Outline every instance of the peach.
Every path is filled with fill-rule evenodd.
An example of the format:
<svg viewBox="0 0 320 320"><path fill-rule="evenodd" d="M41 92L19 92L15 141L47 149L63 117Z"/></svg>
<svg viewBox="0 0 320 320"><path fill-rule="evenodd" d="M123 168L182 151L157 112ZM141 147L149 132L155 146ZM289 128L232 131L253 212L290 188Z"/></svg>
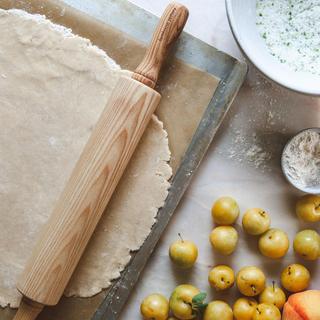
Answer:
<svg viewBox="0 0 320 320"><path fill-rule="evenodd" d="M303 292L302 292L291 295L286 303L285 303L283 311L282 320L320 320L320 290L308 290Z"/></svg>

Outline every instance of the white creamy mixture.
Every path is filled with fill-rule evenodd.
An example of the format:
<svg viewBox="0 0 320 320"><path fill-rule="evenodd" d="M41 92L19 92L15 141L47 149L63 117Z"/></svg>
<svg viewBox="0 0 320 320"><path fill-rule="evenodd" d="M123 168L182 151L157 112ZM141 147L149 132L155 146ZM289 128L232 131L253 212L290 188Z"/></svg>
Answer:
<svg viewBox="0 0 320 320"><path fill-rule="evenodd" d="M320 0L257 0L256 13L257 18L256 22L259 32L264 39L272 55L276 57L281 63L285 64L291 69L295 71L302 71L320 75Z"/></svg>
<svg viewBox="0 0 320 320"><path fill-rule="evenodd" d="M287 174L298 186L305 187L315 187L320 185L320 132L317 132L309 130L305 130L293 138L292 140L286 148L283 155L283 161L284 169Z"/></svg>

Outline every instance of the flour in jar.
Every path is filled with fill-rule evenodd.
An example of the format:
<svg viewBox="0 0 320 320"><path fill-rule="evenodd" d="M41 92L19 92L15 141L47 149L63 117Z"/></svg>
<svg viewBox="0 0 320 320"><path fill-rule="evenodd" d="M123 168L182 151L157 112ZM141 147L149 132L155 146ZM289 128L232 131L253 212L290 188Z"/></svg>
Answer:
<svg viewBox="0 0 320 320"><path fill-rule="evenodd" d="M320 75L320 0L257 0L256 11L256 23L260 34L265 41L270 53L278 59L281 63L286 64L292 71L305 72Z"/></svg>
<svg viewBox="0 0 320 320"><path fill-rule="evenodd" d="M304 130L292 139L284 150L282 161L284 171L291 180L297 185L301 187L316 187L320 185L320 132L310 129L312 130Z"/></svg>

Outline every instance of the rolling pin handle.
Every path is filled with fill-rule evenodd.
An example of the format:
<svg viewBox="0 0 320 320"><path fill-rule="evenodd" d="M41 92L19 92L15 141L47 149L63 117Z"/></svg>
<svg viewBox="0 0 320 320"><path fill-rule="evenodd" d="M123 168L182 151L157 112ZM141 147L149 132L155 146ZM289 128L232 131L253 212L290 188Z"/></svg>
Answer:
<svg viewBox="0 0 320 320"><path fill-rule="evenodd" d="M132 78L152 88L154 88L157 82L158 76L164 60L172 44L179 36L183 29L188 18L188 9L184 6L178 3L172 2L174 3L169 4L161 18L155 31L151 42L142 61L133 73Z"/></svg>
<svg viewBox="0 0 320 320"><path fill-rule="evenodd" d="M35 320L40 313L43 309L45 305L40 304L29 299L25 297L23 297L18 310L13 320Z"/></svg>

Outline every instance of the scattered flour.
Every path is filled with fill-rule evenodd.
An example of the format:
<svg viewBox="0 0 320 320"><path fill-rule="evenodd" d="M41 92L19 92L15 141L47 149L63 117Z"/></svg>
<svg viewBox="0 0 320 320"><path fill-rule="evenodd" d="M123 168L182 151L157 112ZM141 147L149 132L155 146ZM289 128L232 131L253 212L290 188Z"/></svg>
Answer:
<svg viewBox="0 0 320 320"><path fill-rule="evenodd" d="M231 148L228 155L230 159L234 159L241 163L241 162L245 161L252 164L255 167L260 169L265 170L267 166L267 162L272 158L271 152L267 151L263 142L259 138L255 133L250 137L247 136L246 133L239 129L234 132L235 137Z"/></svg>
<svg viewBox="0 0 320 320"><path fill-rule="evenodd" d="M304 130L290 141L283 153L283 167L285 172L293 181L297 185L303 187L315 187L320 185L320 132L309 130Z"/></svg>
<svg viewBox="0 0 320 320"><path fill-rule="evenodd" d="M249 161L253 162L256 167L260 167L263 163L271 159L271 154L265 151L261 146L257 145L253 145L247 150L246 154Z"/></svg>
<svg viewBox="0 0 320 320"><path fill-rule="evenodd" d="M258 169L263 172L272 170L274 164L279 162L279 155L282 151L283 145L287 140L286 134L288 129L286 110L283 108L281 99L282 93L282 89L268 81L255 70L251 69L248 75L247 84L250 89L250 100L242 100L241 93L239 97L241 99L240 106L236 114L230 113L231 118L228 133L230 142L226 151L221 150L221 154L226 154L228 158L236 162L240 165L248 165Z"/></svg>
<svg viewBox="0 0 320 320"><path fill-rule="evenodd" d="M295 71L303 71L315 74L320 75L320 0L257 0L256 11L256 22L259 32L264 39L272 55L276 57L280 62L285 64L291 69Z"/></svg>

